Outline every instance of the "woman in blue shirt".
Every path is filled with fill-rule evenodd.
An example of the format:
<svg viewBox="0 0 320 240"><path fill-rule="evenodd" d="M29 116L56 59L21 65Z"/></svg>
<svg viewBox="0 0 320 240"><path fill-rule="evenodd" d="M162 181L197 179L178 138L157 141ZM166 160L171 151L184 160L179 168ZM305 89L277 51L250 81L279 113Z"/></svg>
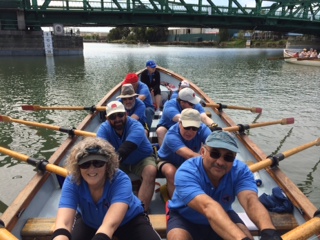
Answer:
<svg viewBox="0 0 320 240"><path fill-rule="evenodd" d="M67 161L67 167L70 173L64 182L56 220L55 230L51 239L57 240L68 239L79 240L83 239L102 240L111 240L114 235L120 240L131 239L152 239L157 240L161 239L152 227L147 215L144 212L144 208L142 202L133 194L131 182L127 174L118 169L119 165L118 156L115 151L113 146L105 140L97 138L86 138L74 147Z"/></svg>

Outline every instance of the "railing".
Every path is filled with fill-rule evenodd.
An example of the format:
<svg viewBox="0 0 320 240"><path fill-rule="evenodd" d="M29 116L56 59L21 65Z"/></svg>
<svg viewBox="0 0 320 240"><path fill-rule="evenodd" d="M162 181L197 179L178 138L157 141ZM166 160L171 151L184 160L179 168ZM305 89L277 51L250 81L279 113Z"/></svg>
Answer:
<svg viewBox="0 0 320 240"><path fill-rule="evenodd" d="M26 0L26 10L33 10L52 11L54 10L96 12L94 11L113 12L119 11L126 12L134 12L157 13L161 14L165 13L186 14L195 15L193 14L240 16L267 16L268 18L303 19L310 21L320 21L320 12L318 8L313 11L311 11L317 14L312 14L309 7L308 10L298 5L296 6L278 6L274 5L267 7L256 8L250 7L223 7L207 4L208 5L188 4L177 1L170 1L160 0L156 1L152 0L146 1L139 1L132 0L123 1L112 0L114 1L104 0L99 1L95 0L54 0L46 1L42 0L38 1L34 0ZM17 3L21 1L13 1ZM2 0L0 0L0 6Z"/></svg>

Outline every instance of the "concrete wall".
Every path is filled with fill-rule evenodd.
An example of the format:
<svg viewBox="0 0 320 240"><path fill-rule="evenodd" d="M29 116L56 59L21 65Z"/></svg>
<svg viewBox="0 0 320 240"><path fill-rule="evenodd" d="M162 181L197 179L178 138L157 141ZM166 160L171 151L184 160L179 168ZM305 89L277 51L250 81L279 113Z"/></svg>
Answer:
<svg viewBox="0 0 320 240"><path fill-rule="evenodd" d="M28 55L35 56L45 56L43 35L43 31L26 31L4 30L0 32L0 56L24 56ZM83 55L83 38L78 36L66 36L62 35L58 36L53 34L52 38L53 42L53 51L54 55Z"/></svg>

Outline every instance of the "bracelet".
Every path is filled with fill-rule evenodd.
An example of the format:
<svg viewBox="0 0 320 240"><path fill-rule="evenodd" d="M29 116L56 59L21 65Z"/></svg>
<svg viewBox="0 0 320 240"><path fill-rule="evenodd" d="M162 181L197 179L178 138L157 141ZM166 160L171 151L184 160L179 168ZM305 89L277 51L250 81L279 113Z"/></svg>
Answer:
<svg viewBox="0 0 320 240"><path fill-rule="evenodd" d="M58 228L60 229L57 229L54 231L52 236L51 239L53 239L58 236L60 235L64 235L65 236L70 240L71 240L71 234L67 229L63 228Z"/></svg>

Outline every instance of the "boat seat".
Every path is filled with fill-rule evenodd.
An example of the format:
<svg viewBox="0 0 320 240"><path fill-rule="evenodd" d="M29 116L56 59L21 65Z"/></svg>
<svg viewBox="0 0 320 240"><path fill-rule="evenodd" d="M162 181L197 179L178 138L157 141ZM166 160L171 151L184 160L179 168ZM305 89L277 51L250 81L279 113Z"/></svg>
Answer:
<svg viewBox="0 0 320 240"><path fill-rule="evenodd" d="M26 223L22 230L21 234L22 240L49 240L53 232L55 223L55 218L29 218ZM284 213L286 214L270 213L273 222L275 226L282 235L298 226L293 214ZM149 214L150 220L154 228L159 234L162 238L166 237L166 214ZM259 233L257 227L250 221L245 213L240 213L239 215L248 227L253 236L258 236Z"/></svg>
<svg viewBox="0 0 320 240"><path fill-rule="evenodd" d="M27 221L21 232L21 234L22 240L50 240L52 234L54 230L55 222L55 218L31 218L27 220ZM166 216L163 214L152 214L154 215L149 215L149 217L153 227L163 239L166 237ZM116 240L116 238L113 238L113 240Z"/></svg>

